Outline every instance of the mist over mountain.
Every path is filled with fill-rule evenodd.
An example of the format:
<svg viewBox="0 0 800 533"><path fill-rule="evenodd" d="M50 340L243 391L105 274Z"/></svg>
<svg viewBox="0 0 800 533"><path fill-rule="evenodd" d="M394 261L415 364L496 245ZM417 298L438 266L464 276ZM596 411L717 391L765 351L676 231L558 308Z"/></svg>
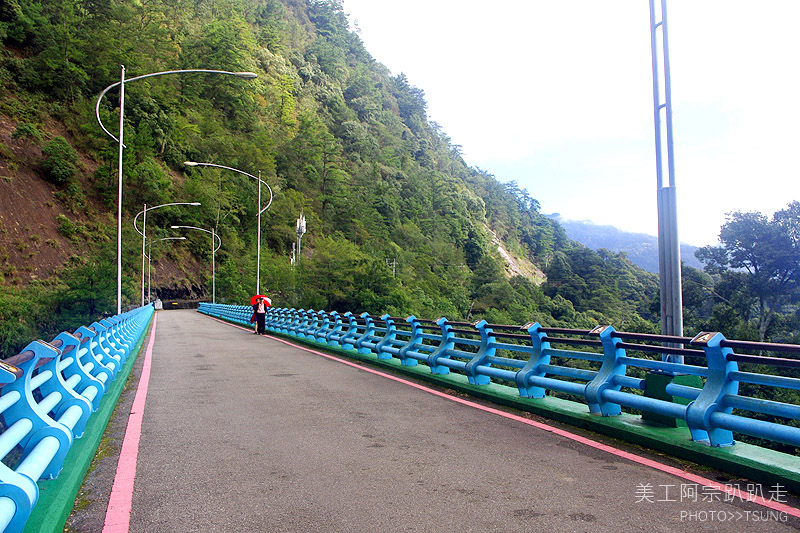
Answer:
<svg viewBox="0 0 800 533"><path fill-rule="evenodd" d="M638 266L652 273L658 273L658 238L649 234L627 232L610 225L598 225L586 220L582 221L566 220L557 215L552 216L561 224L570 239L578 242L594 250L604 248L616 252L625 252L630 260ZM703 264L696 258L694 253L699 248L681 242L680 250L681 259L685 264L699 269L703 269Z"/></svg>

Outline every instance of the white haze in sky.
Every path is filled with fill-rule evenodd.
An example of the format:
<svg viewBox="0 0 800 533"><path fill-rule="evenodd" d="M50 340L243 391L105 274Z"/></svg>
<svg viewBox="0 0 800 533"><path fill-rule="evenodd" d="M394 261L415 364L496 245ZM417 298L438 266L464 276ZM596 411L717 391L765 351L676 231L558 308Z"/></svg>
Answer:
<svg viewBox="0 0 800 533"><path fill-rule="evenodd" d="M462 0L343 0L344 9L372 56L396 74L405 73L411 83L425 92L429 115L461 149L467 164L493 173L501 183L514 180L540 202L542 213L560 213L564 218L611 225L629 231L657 234L655 147L653 125L653 96L648 4L647 0ZM800 0L671 0L667 8L672 85L675 165L680 239L697 246L715 243L727 211L759 211L767 215L800 198L800 104L800 30Z"/></svg>

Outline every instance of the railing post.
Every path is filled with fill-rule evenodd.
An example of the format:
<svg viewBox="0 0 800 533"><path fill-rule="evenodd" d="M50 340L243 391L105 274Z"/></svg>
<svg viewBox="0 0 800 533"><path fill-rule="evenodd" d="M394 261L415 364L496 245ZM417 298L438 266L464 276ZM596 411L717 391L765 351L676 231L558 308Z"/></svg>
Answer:
<svg viewBox="0 0 800 533"><path fill-rule="evenodd" d="M250 326L249 320L252 313L252 309L245 306L241 306L225 305L225 312L230 319L231 320L246 326ZM270 316L269 309L267 309L267 313L265 315L265 331L267 322Z"/></svg>
<svg viewBox="0 0 800 533"><path fill-rule="evenodd" d="M98 392L92 400L92 411L96 411L102 398L105 388L104 384L85 370L80 360L81 340L72 334L65 332L61 332L55 339L55 341L60 341L62 345L61 349L62 355L62 360L65 355L73 358L73 363L66 368L63 372L64 377L68 379L75 375L79 376L80 380L76 387L83 391L88 387L96 387Z"/></svg>
<svg viewBox="0 0 800 533"><path fill-rule="evenodd" d="M278 310L273 307L269 307L266 309L265 322L265 331L272 331L273 322L278 314ZM249 325L249 318L252 313L252 308L243 307L242 311L243 317Z"/></svg>
<svg viewBox="0 0 800 533"><path fill-rule="evenodd" d="M98 322L93 322L90 327L95 330L97 334L95 338L92 342L92 346L95 355L98 355L96 349L100 349L102 353L101 358L103 364L112 363L114 367L114 376L119 370L123 363L124 352L119 351L111 345L108 340L108 328L104 325Z"/></svg>
<svg viewBox="0 0 800 533"><path fill-rule="evenodd" d="M383 348L396 337L397 328L392 319L390 314L385 314L380 317L384 322L386 327L386 331L383 338L375 345L374 351L377 355L378 359L386 360L392 358L392 354L384 351Z"/></svg>
<svg viewBox="0 0 800 533"><path fill-rule="evenodd" d="M312 309L308 309L308 315L309 315L304 327L302 327L299 333L299 338L306 338L311 340L315 340L314 333L318 327L319 323L319 313Z"/></svg>
<svg viewBox="0 0 800 533"><path fill-rule="evenodd" d="M341 315L335 311L332 313L336 318L336 326L334 326L333 330L325 336L325 340L328 342L328 346L344 347L342 344L342 340L350 332L353 325L352 317L353 315L349 310L343 315ZM342 321L342 317L346 318L348 322L348 327L347 332L343 332L344 328L344 322Z"/></svg>
<svg viewBox="0 0 800 533"><path fill-rule="evenodd" d="M39 489L37 483L29 477L16 472L4 464L0 462L0 496L11 499L15 505L14 514L8 523L7 530L12 531L22 531L39 496ZM0 360L0 382L5 386L12 383L25 381L25 371L21 368L15 367ZM21 388L11 388L3 391L3 398L7 400L15 396L19 397L15 403L24 403L24 394ZM12 428L14 421L4 415L4 421L7 428Z"/></svg>
<svg viewBox="0 0 800 533"><path fill-rule="evenodd" d="M106 379L104 383L104 393L115 377L116 371L113 363L109 369L103 362L104 355L99 357L95 352L95 347L99 346L96 340L98 336L96 331L81 325L74 333L75 336L80 338L82 345L78 354L82 364L86 365L88 363L92 365L92 369L88 372L96 378L101 374L105 375ZM82 361L87 358L89 361ZM86 344L85 348L82 344Z"/></svg>
<svg viewBox="0 0 800 533"><path fill-rule="evenodd" d="M92 405L90 401L77 393L75 390L67 386L59 369L61 358L60 350L58 356L47 361L39 369L39 373L49 372L53 375L40 386L39 390L44 398L54 393L60 395L61 399L53 409L54 416L54 420L60 420L65 411L73 406L77 406L80 410L81 414L71 431L75 438L81 438L87 422L92 412Z"/></svg>
<svg viewBox="0 0 800 533"><path fill-rule="evenodd" d="M408 351L413 350L422 341L422 329L419 324L419 320L415 316L411 315L405 319L410 324L411 330L411 337L407 343L399 349L398 356L403 366L417 366L418 362L416 359L407 356Z"/></svg>
<svg viewBox="0 0 800 533"><path fill-rule="evenodd" d="M282 310L280 319L278 323L275 328L277 332L285 334L289 334L288 326L293 319L295 308Z"/></svg>
<svg viewBox="0 0 800 533"><path fill-rule="evenodd" d="M287 308L284 308L279 311L274 327L274 331L278 333L286 333L286 326L290 320L291 314L291 309Z"/></svg>
<svg viewBox="0 0 800 533"><path fill-rule="evenodd" d="M277 319L280 315L280 308L269 307L265 316L265 331L273 331L274 326ZM241 306L241 315L246 325L251 327L250 318L252 315L253 311L251 306Z"/></svg>
<svg viewBox="0 0 800 533"><path fill-rule="evenodd" d="M293 336L297 336L300 329L303 327L307 320L307 315L306 310L300 309L294 311L293 315L293 319L291 323L287 326L288 334Z"/></svg>
<svg viewBox="0 0 800 533"><path fill-rule="evenodd" d="M305 332L309 326L311 322L312 318L313 309L309 309L305 310L299 310L302 316L295 330L294 335L301 338L305 338Z"/></svg>
<svg viewBox="0 0 800 533"><path fill-rule="evenodd" d="M356 342L359 327L358 322L359 317L357 317L349 311L343 316L347 317L349 324L346 332L339 341L343 348L347 350L356 350Z"/></svg>
<svg viewBox="0 0 800 533"><path fill-rule="evenodd" d="M358 337L355 341L354 346L357 349L358 353L364 354L373 353L368 347L363 347L363 343L374 333L375 329L374 323L370 316L366 311L360 315L365 322L365 330L362 335Z"/></svg>
<svg viewBox="0 0 800 533"><path fill-rule="evenodd" d="M529 378L533 376L540 377L544 377L547 373L541 367L550 363L550 355L549 353L550 345L549 341L545 341L546 335L544 332L540 332L541 325L537 322L524 324L520 329L524 330L530 335L533 351L528 361L524 367L518 371L515 376L515 380L520 396L531 398L543 398L546 394L546 388L538 386L529 386Z"/></svg>
<svg viewBox="0 0 800 533"><path fill-rule="evenodd" d="M296 308L291 308L289 309L285 309L281 318L280 325L276 329L281 333L289 335L289 327L295 319L296 315Z"/></svg>
<svg viewBox="0 0 800 533"><path fill-rule="evenodd" d="M329 323L328 312L321 310L314 313L314 319L307 331L306 337L316 342L324 342L324 336L322 336L322 331L326 329Z"/></svg>
<svg viewBox="0 0 800 533"><path fill-rule="evenodd" d="M730 414L733 408L725 406L725 396L738 394L739 382L730 378L731 373L739 371L737 361L728 361L727 356L733 353L732 349L720 345L726 338L719 332L702 332L693 338L690 344L702 347L706 354L708 371L706 382L697 398L689 404L686 413L686 421L694 441L708 441L710 445L715 447L730 446L734 444L733 434L730 430L715 428L711 419L713 414L718 413Z"/></svg>
<svg viewBox="0 0 800 533"><path fill-rule="evenodd" d="M106 339L121 355L121 362L123 365L131 348L121 335L120 320L113 317L100 320L100 322L107 327L107 332Z"/></svg>
<svg viewBox="0 0 800 533"><path fill-rule="evenodd" d="M32 423L32 428L26 437L20 443L23 448L23 457L27 456L36 446L39 442L48 437L55 437L59 444L58 450L53 458L42 472L42 477L53 478L58 475L62 467L65 456L71 445L73 438L72 431L64 425L51 418L38 404L34 398L31 381L33 371L41 358L58 358L59 352L56 348L42 341L33 341L22 352L30 350L34 355L31 359L18 366L24 373L23 377L5 386L5 389L18 391L22 398L3 412L4 422L9 427L19 420L26 418Z"/></svg>
<svg viewBox="0 0 800 533"><path fill-rule="evenodd" d="M320 341L327 344L331 346L339 346L338 342L332 340L332 337L341 331L343 323L340 315L337 311L333 311L329 314L334 321L330 329Z"/></svg>
<svg viewBox="0 0 800 533"><path fill-rule="evenodd" d="M440 327L441 333L441 339L439 347L427 357L427 364L433 374L449 374L450 368L444 365L438 365L438 360L442 358L450 358L448 351L454 347L454 334L450 325L445 317L441 317L434 323Z"/></svg>
<svg viewBox="0 0 800 533"><path fill-rule="evenodd" d="M626 366L619 361L626 356L625 349L617 347L621 340L611 336L615 329L611 326L597 326L590 331L590 335L596 335L600 337L604 353L602 365L594 379L586 385L584 394L591 413L606 416L615 416L621 414L621 405L603 400L603 392L607 390L619 391L621 386L614 383L614 376L624 376L626 372Z"/></svg>
<svg viewBox="0 0 800 533"><path fill-rule="evenodd" d="M465 374L467 375L469 383L475 385L488 385L491 381L490 376L479 374L478 367L481 365L492 366L485 361L488 357L493 356L496 350L494 344L496 339L492 335L492 330L488 326L488 322L484 319L473 324L480 334L481 339L481 343L477 352L470 361L468 361L465 367Z"/></svg>
<svg viewBox="0 0 800 533"><path fill-rule="evenodd" d="M96 334L90 341L90 350L95 360L105 367L110 363L112 367L111 370L115 378L122 365L122 360L120 354L109 345L105 337L107 328L98 322L94 322L90 327Z"/></svg>

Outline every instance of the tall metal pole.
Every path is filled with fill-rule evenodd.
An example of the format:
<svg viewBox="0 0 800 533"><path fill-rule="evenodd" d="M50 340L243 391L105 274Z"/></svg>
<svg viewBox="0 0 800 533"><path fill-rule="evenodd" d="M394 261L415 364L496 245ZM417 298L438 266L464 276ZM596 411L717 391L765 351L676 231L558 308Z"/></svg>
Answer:
<svg viewBox="0 0 800 533"><path fill-rule="evenodd" d="M141 299L141 306L144 307L144 267L145 255L146 233L147 204L145 203L143 206L143 219L142 242L142 276ZM148 266L148 285L149 283L149 264ZM149 302L149 287L148 289L148 304ZM149 263L149 257L148 260Z"/></svg>
<svg viewBox="0 0 800 533"><path fill-rule="evenodd" d="M151 299L151 244L153 243L149 243L148 250L148 276L147 274L148 281L147 302L150 303Z"/></svg>
<svg viewBox="0 0 800 533"><path fill-rule="evenodd" d="M212 303L216 304L215 291L215 267L216 237L215 230L212 226L211 234L212 232Z"/></svg>
<svg viewBox="0 0 800 533"><path fill-rule="evenodd" d="M299 263L301 256L301 241L302 237L307 230L305 217L302 213L296 222L297 246L297 251L295 261L298 265L299 270ZM296 289L298 305L302 300L302 289L298 287L295 276L295 289Z"/></svg>
<svg viewBox="0 0 800 533"><path fill-rule="evenodd" d="M121 289L122 267L122 200L123 190L122 186L123 182L123 152L124 146L123 142L124 114L125 67L121 64L120 99L119 136L118 163L118 214L117 243L117 281L116 310L117 314L121 314Z"/></svg>
<svg viewBox="0 0 800 533"><path fill-rule="evenodd" d="M307 231L306 220L303 214L301 212L300 218L297 219L296 223L297 245L297 256L298 261L301 253L301 241L302 237L305 233Z"/></svg>
<svg viewBox="0 0 800 533"><path fill-rule="evenodd" d="M258 223L257 238L257 285L256 294L261 294L260 287L260 268L261 234L261 183L262 183L261 176L261 172L259 169L258 174L258 218L257 225Z"/></svg>
<svg viewBox="0 0 800 533"><path fill-rule="evenodd" d="M677 208L674 163L670 67L668 43L666 0L660 0L660 21L656 21L657 16L655 0L650 0L651 51L652 57L655 139L657 176L657 201L659 238L659 267L661 311L661 332L665 335L683 336L681 269L677 217ZM664 185L663 174L661 109L665 109L665 116L668 183ZM660 96L658 40L657 36L659 27L661 31L661 39L664 79L664 102ZM683 356L664 356L665 360L676 362L683 362Z"/></svg>

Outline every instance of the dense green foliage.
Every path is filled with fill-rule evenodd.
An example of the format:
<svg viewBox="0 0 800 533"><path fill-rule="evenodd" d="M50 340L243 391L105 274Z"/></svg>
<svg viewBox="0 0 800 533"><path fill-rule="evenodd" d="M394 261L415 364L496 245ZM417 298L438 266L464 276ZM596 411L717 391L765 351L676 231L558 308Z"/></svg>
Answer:
<svg viewBox="0 0 800 533"><path fill-rule="evenodd" d="M98 127L94 114L95 99L105 87L120 80L119 64L125 64L127 79L147 73L179 69L215 69L257 72L256 81L206 73L162 76L125 84L124 302L137 304L141 242L129 223L142 206L179 201L200 201L203 207L162 209L148 214L148 233L153 239L175 234L168 226L177 223L215 229L224 243L217 255L217 301L244 302L255 289L257 184L246 176L208 167L185 169L183 161L210 162L261 174L276 195L262 222L261 287L280 305L464 319L483 317L493 322L522 323L535 320L549 326L589 327L609 322L621 329L657 332L657 279L619 254L603 250L598 253L570 241L558 223L543 216L534 194L468 165L440 127L427 118L424 92L373 59L349 25L338 0L152 0L147 2L80 0L11 0L0 5L0 112L17 124L18 136L43 145L42 171L61 187L55 196L79 218L58 217L58 231L85 247L80 257L67 258L61 278L24 287L1 285L4 353L39 333L49 335L86 317L113 311L113 253L110 241L115 230L100 223L81 223L89 204L73 180L77 157L63 138L46 133L44 125L55 118L69 130L74 148L96 163L87 193L104 199L107 212L116 208L116 146ZM687 269L687 323L692 329L717 324L722 331L748 321L731 299L721 311L710 295L723 293L740 271L708 274ZM188 231L186 244L153 245L153 259L195 257L207 265L212 258L207 234ZM492 241L494 235L511 253L540 267L548 281L506 274L504 262ZM298 262L290 264L295 220L303 212L309 227ZM116 88L101 103L100 114L107 127L119 123ZM190 285L210 293L208 274L186 270ZM791 324L790 318L775 308L769 324ZM13 311L21 300L42 312Z"/></svg>
<svg viewBox="0 0 800 533"><path fill-rule="evenodd" d="M720 247L704 247L698 251L698 257L707 264L706 271L714 277L713 297L715 301L711 317L713 325L728 326L736 323L738 339L771 340L794 343L800 342L800 316L797 311L800 304L800 202L794 201L785 208L774 213L771 220L758 212L730 213L720 232Z"/></svg>
<svg viewBox="0 0 800 533"><path fill-rule="evenodd" d="M77 171L77 165L78 155L74 148L68 143L64 137L56 136L42 148L43 159L42 160L42 167L47 177L55 184L64 184L70 181L74 176Z"/></svg>

